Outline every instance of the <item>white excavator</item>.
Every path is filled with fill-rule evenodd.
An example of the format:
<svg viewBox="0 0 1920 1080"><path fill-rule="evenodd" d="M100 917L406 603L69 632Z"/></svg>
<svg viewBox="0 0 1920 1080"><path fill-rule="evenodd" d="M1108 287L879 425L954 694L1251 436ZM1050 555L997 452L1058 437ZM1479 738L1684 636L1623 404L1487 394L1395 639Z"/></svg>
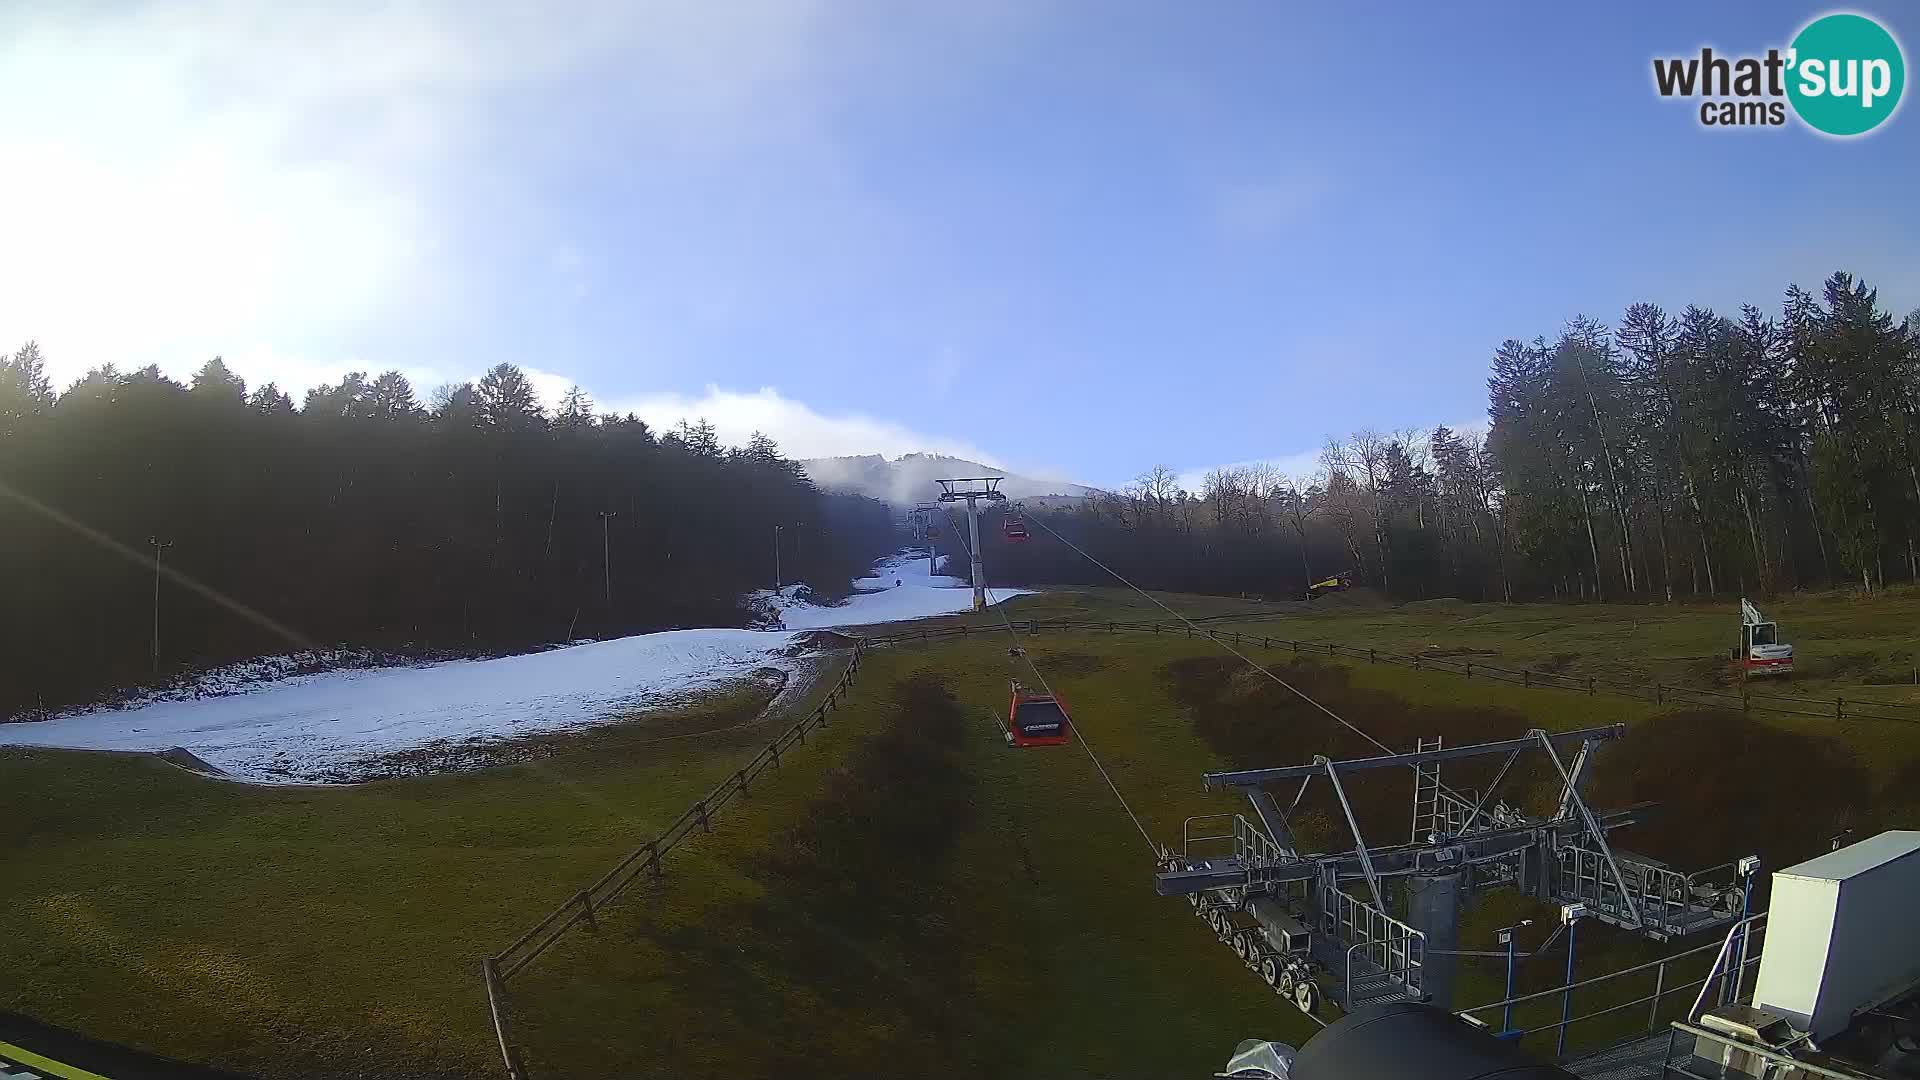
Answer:
<svg viewBox="0 0 1920 1080"><path fill-rule="evenodd" d="M1732 660L1742 678L1791 674L1793 668L1793 645L1779 641L1778 624L1765 618L1744 596L1741 600L1742 620L1740 644L1731 651Z"/></svg>

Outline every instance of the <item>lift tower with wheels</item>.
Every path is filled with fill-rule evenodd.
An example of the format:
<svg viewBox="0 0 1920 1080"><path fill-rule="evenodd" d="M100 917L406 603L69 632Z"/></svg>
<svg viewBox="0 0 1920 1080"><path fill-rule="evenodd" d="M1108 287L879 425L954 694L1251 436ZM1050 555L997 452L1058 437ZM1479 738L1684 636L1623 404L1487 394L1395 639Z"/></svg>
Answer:
<svg viewBox="0 0 1920 1080"><path fill-rule="evenodd" d="M1346 1010L1388 1000L1423 1000L1451 1008L1460 910L1474 893L1502 886L1659 941L1728 927L1744 916L1749 871L1729 865L1689 875L1611 848L1608 833L1636 820L1640 807L1600 812L1589 807L1581 791L1598 746L1625 733L1622 725L1557 732L1534 729L1519 738L1458 747L1423 739L1415 752L1337 761L1321 756L1309 764L1206 774L1206 787L1237 791L1249 799L1255 819L1230 814L1188 819L1180 848L1163 849L1155 884L1160 895L1186 896L1211 929L1278 992L1309 1013L1323 990ZM1363 775L1385 769L1413 770L1413 823L1406 843L1368 844L1354 811L1348 788ZM1352 836L1352 849L1312 855L1299 850L1289 820L1312 782L1330 787ZM1523 754L1540 755L1552 769L1560 792L1550 812L1536 817L1495 798L1496 791ZM1441 763L1492 756L1502 761L1483 792L1456 792L1440 778ZM1268 787L1296 783L1289 806L1276 800Z"/></svg>
<svg viewBox="0 0 1920 1080"><path fill-rule="evenodd" d="M943 504L965 501L967 509L974 611L983 611L987 608L984 569L977 520L977 501L1004 502L1007 497L997 488L1004 476L943 479L937 481L943 490L937 501Z"/></svg>

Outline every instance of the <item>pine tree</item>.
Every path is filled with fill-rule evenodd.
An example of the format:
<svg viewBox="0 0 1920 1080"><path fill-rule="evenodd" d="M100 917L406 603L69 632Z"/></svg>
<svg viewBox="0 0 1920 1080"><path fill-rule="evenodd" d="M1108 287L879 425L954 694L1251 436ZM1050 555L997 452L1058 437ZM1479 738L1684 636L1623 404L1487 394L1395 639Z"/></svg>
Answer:
<svg viewBox="0 0 1920 1080"><path fill-rule="evenodd" d="M228 368L220 356L216 356L205 364L192 378L189 385L192 392L203 398L217 400L223 403L242 404L246 399L246 384Z"/></svg>

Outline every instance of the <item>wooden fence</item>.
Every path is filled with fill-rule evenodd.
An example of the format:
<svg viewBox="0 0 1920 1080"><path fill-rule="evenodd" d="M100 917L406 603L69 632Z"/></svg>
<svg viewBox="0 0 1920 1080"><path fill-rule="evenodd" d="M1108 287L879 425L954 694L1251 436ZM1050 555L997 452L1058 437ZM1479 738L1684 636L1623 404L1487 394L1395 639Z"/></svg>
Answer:
<svg viewBox="0 0 1920 1080"><path fill-rule="evenodd" d="M1658 705L1687 704L1837 720L1877 720L1920 724L1920 706L1855 699L1804 697L1736 691L1707 690L1660 683L1642 684L1526 668L1517 669L1478 662L1470 657L1410 654L1331 643L1298 640L1238 631L1221 631L1204 624L1228 621L1253 621L1259 617L1223 615L1187 621L1147 622L1025 620L1022 632L1032 637L1054 632L1174 634L1267 651L1283 649L1297 656L1331 656L1476 677L1532 688L1559 688L1594 694L1602 692ZM957 625L864 638L868 647L1004 634L1004 628Z"/></svg>
<svg viewBox="0 0 1920 1080"><path fill-rule="evenodd" d="M749 762L692 805L662 833L630 853L595 881L579 890L504 949L481 962L490 1013L503 1061L512 1080L528 1080L520 1048L512 1041L506 1009L505 984L578 924L597 929L597 913L642 876L661 877L663 857L697 832L709 832L711 820L769 769L778 769L783 755L804 744L809 733L828 726L828 716L848 695L867 649L1003 634L1003 628L960 624L857 638L847 667L820 705L773 740ZM1061 632L1169 634L1300 656L1330 656L1475 677L1531 688L1559 688L1592 694L1605 693L1655 704L1690 704L1847 721L1874 720L1920 723L1920 708L1898 704L1706 690L1662 684L1639 684L1525 668L1515 669L1478 662L1469 657L1405 654L1377 649L1212 629L1210 623L1258 621L1258 617L1222 615L1193 620L1148 622L1025 620L1024 633L1029 637Z"/></svg>
<svg viewBox="0 0 1920 1080"><path fill-rule="evenodd" d="M737 798L748 794L753 783L766 771L779 769L783 756L804 745L809 734L828 726L830 714L845 700L856 678L869 642L858 638L846 667L820 704L774 739L755 756L691 806L658 835L639 846L592 883L579 890L498 953L480 962L491 1019L503 1062L512 1080L527 1080L521 1048L511 1039L505 992L506 983L579 924L597 930L597 912L615 900L640 877L662 877L664 857L697 832L709 832L712 820Z"/></svg>

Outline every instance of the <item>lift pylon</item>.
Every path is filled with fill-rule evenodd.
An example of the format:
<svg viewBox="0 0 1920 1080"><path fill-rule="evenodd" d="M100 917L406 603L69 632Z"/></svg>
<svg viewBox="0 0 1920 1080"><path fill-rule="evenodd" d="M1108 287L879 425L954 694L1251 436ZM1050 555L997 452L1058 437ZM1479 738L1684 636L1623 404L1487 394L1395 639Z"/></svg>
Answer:
<svg viewBox="0 0 1920 1080"><path fill-rule="evenodd" d="M1613 851L1609 831L1634 822L1644 807L1595 811L1580 792L1596 747L1623 734L1624 724L1552 733L1537 729L1517 738L1457 747L1423 739L1414 752L1338 761L1318 756L1311 764L1206 774L1206 787L1236 791L1249 798L1256 821L1236 814L1189 819L1179 850L1164 849L1155 884L1160 895L1186 895L1210 925L1263 979L1274 965L1264 963L1276 934L1268 915L1280 911L1312 940L1294 956L1291 984L1274 988L1293 1001L1302 966L1346 1009L1387 999L1419 999L1449 1005L1460 908L1476 891L1511 886L1555 906L1582 904L1587 915L1658 940L1731 925L1741 912L1739 883L1674 872L1650 860ZM1412 836L1407 843L1368 844L1347 793L1369 771L1408 767L1414 772ZM1349 851L1301 854L1288 823L1310 785L1319 779L1334 789L1354 843ZM1560 795L1547 817L1531 816L1495 797L1512 766L1525 753L1548 757L1560 781ZM1462 794L1440 780L1441 762L1495 756L1505 758L1486 792ZM1268 788L1298 781L1287 810Z"/></svg>
<svg viewBox="0 0 1920 1080"><path fill-rule="evenodd" d="M943 489L937 500L941 504L965 501L969 528L969 543L973 589L973 611L983 611L986 607L984 567L977 520L977 501L1004 502L1007 497L997 489L1005 476L940 479L936 481Z"/></svg>

